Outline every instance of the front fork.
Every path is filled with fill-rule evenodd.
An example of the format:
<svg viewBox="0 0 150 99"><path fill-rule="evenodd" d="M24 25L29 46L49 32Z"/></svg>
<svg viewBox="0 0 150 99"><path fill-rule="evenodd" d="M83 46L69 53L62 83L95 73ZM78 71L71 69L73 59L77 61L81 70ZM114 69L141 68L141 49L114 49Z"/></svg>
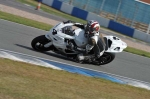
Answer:
<svg viewBox="0 0 150 99"><path fill-rule="evenodd" d="M43 46L46 48L50 47L53 43L52 43L51 39L47 33L45 36L50 42L49 42Z"/></svg>
<svg viewBox="0 0 150 99"><path fill-rule="evenodd" d="M43 46L46 48L50 47L53 43L51 42L49 42Z"/></svg>

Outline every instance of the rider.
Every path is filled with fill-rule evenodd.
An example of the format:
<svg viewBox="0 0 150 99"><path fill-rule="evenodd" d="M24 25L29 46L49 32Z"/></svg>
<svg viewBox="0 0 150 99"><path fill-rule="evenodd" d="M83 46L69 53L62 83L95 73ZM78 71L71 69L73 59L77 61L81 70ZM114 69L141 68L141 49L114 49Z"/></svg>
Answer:
<svg viewBox="0 0 150 99"><path fill-rule="evenodd" d="M97 43L99 39L100 33L99 34L100 28L100 26L98 22L94 20L92 20L88 21L86 25L81 24L79 23L75 23L69 20L69 21L64 22L64 24L71 23L75 24L73 25L75 26L85 30L85 35L88 39L88 44L86 45L86 49L83 51L82 49L82 54L80 54L77 56L78 60L84 60L84 55L85 57L88 53L89 52L93 49L95 53L96 58L99 58L104 52L104 48L99 48L97 44ZM78 50L80 50L79 48Z"/></svg>

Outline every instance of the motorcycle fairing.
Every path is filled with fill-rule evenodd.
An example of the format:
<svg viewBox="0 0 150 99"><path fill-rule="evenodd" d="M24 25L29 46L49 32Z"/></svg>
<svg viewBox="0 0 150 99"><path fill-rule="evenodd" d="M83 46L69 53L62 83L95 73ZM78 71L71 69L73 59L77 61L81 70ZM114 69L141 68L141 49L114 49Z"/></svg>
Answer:
<svg viewBox="0 0 150 99"><path fill-rule="evenodd" d="M79 28L74 30L73 33L74 31L74 36L71 36L62 32L63 31L59 30L61 26L62 28L63 23L62 23L58 25L57 25L49 31L50 32L46 34L46 38L47 38L53 41L53 45L57 47L65 49L64 48L66 49L66 45L67 45L65 41L64 43L65 39L70 39L74 40L77 46L80 47L85 48L85 46L87 43L87 39L84 35L84 33L85 31ZM57 32L58 33L53 33L54 31L55 29ZM67 24L66 26L68 26Z"/></svg>
<svg viewBox="0 0 150 99"><path fill-rule="evenodd" d="M74 40L77 46L83 48L85 48L87 43L88 43L88 40L85 36L85 31L82 29L79 28L74 31L75 33L75 40Z"/></svg>
<svg viewBox="0 0 150 99"><path fill-rule="evenodd" d="M65 39L74 40L74 41L78 47L85 48L86 45L88 41L89 40L85 37L84 32L86 32L82 29L78 28L73 31L74 33L74 35L73 36L66 34L62 32L61 28L65 26L63 25L68 26L73 25L72 23L66 24L61 23L55 26L45 35L47 39L51 40L54 46L57 48L68 49L66 48L67 42L65 42ZM105 52L110 52L115 53L122 52L124 48L125 49L127 46L128 45L119 38L115 36L104 36L106 45L108 45L105 48ZM57 32L58 33L53 33L54 31L55 29Z"/></svg>
<svg viewBox="0 0 150 99"><path fill-rule="evenodd" d="M103 36L107 38L106 42L107 40L106 44L107 46L107 50L104 52L111 52L115 53L122 52L124 48L125 49L127 46L128 45L119 38L115 36Z"/></svg>

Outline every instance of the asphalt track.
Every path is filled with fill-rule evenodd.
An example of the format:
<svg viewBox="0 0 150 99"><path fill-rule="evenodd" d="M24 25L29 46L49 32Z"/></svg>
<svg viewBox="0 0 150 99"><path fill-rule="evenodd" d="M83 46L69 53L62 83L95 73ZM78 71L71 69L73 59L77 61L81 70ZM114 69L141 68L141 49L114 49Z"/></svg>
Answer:
<svg viewBox="0 0 150 99"><path fill-rule="evenodd" d="M87 64L79 64L71 61L61 56L50 52L42 53L36 52L32 50L30 43L33 38L40 35L47 33L46 31L40 30L33 28L25 26L10 22L2 20L0 20L0 49L4 49L22 53L36 56L65 63L71 64L75 65L92 69L105 72L114 74L131 78L143 81L150 82L150 77L149 79L150 73L150 59L124 52L122 53L116 54L116 58L112 63L105 65L98 67L100 66L96 66ZM51 15L41 11L35 11L34 8L30 7L28 7L19 3L15 2L15 0L0 0L0 3L5 5L13 7L26 11L39 15L49 18L54 19L59 21L66 20L66 19L58 17L54 15ZM105 33L108 34L110 33Z"/></svg>
<svg viewBox="0 0 150 99"><path fill-rule="evenodd" d="M101 71L114 74L131 78L147 82L150 82L149 75L150 77L150 59L136 55L124 52L122 53L116 54L116 56L115 60L111 63L106 65L98 66L93 65L89 64L79 64L68 59L64 57L50 52L42 53L37 52L33 50L32 49L30 44L33 38L37 36L42 35L48 33L45 31L41 30L26 26L10 22L4 20L0 20L0 49L4 49L13 51L21 53L27 54L44 58L57 61L64 63L71 64L83 67L89 68L94 70Z"/></svg>

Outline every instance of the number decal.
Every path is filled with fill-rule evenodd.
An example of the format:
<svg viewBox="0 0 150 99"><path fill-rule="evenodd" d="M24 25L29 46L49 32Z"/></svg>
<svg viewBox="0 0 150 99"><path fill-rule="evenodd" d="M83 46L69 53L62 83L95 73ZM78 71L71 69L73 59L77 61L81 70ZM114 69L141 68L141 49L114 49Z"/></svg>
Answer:
<svg viewBox="0 0 150 99"><path fill-rule="evenodd" d="M57 32L54 28L52 33L53 35L57 34Z"/></svg>

